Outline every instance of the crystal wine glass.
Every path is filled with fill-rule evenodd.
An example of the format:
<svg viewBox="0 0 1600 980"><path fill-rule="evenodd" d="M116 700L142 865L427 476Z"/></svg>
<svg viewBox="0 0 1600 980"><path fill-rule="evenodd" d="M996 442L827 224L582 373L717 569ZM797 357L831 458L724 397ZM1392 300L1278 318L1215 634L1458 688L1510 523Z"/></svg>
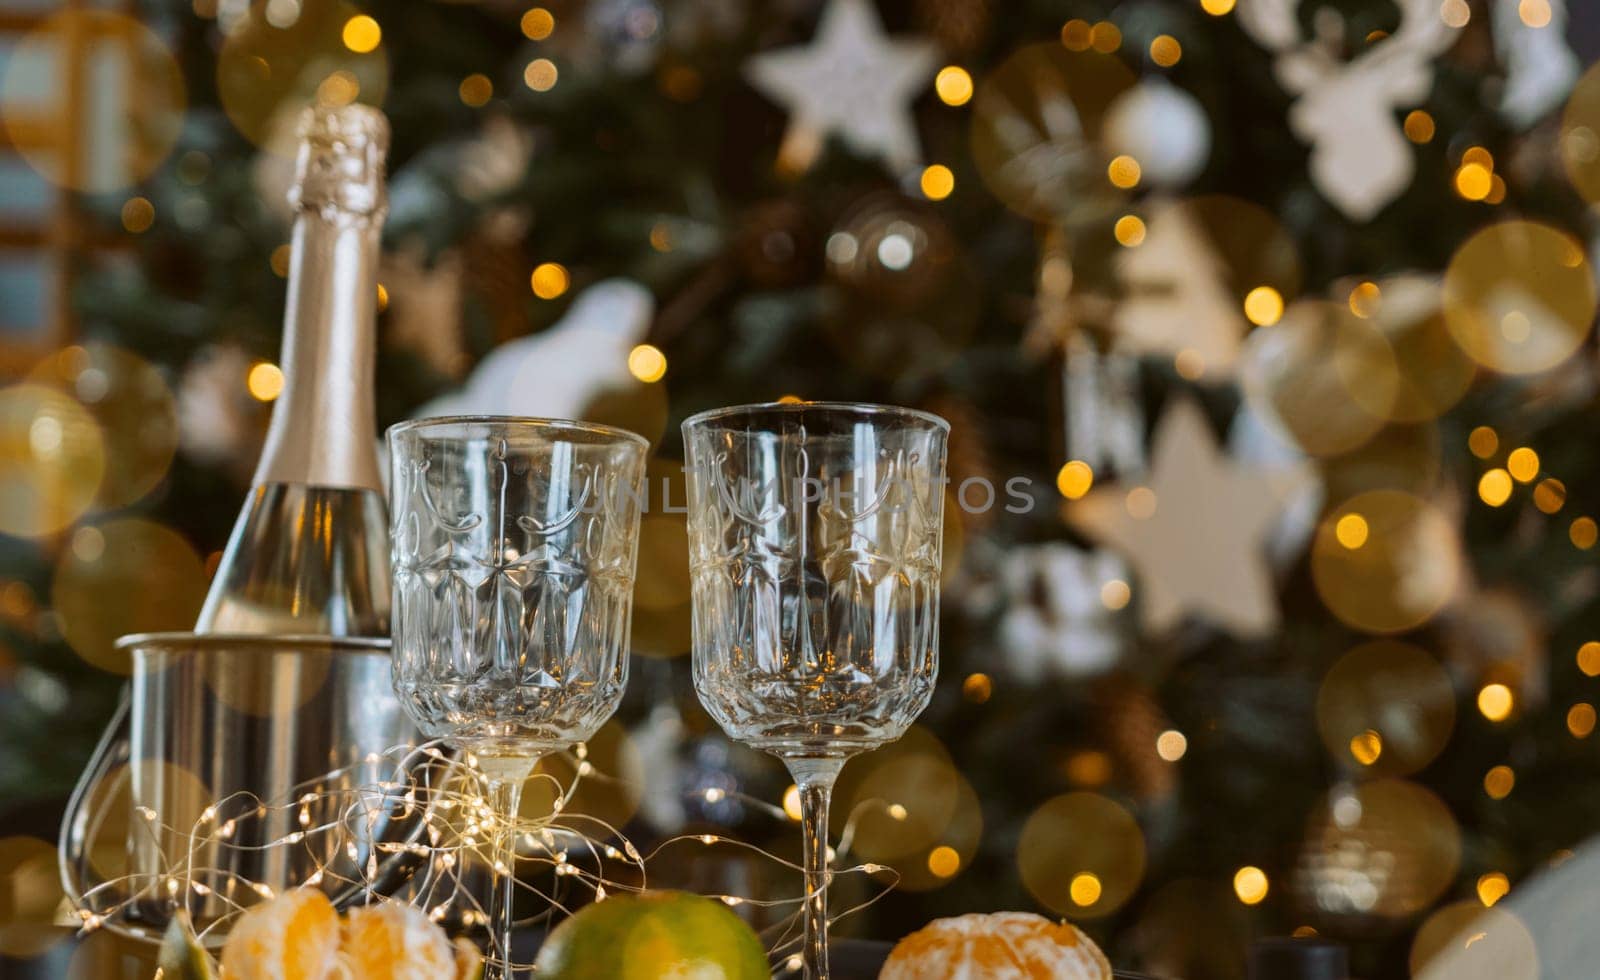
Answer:
<svg viewBox="0 0 1600 980"><path fill-rule="evenodd" d="M798 403L727 407L693 416L683 424L688 466L690 561L693 591L693 670L700 701L731 737L782 758L798 786L802 807L805 883L803 961L807 978L827 978L827 816L832 786L847 757L899 738L929 702L936 677L944 472L948 423L933 415L895 407L837 403Z"/></svg>
<svg viewBox="0 0 1600 980"><path fill-rule="evenodd" d="M400 701L425 734L472 753L489 786L489 801L500 819L497 862L505 867L490 896L489 917L499 957L491 956L490 977L510 977L515 822L523 784L540 756L590 738L614 712L623 694L647 442L631 432L578 422L495 417L427 418L390 428L394 594L392 679Z"/></svg>

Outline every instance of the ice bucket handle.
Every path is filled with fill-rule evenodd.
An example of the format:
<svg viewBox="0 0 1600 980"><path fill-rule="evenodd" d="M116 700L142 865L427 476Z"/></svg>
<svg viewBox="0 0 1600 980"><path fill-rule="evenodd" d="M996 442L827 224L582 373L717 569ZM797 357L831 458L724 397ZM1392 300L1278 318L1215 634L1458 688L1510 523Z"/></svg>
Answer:
<svg viewBox="0 0 1600 980"><path fill-rule="evenodd" d="M129 686L124 685L114 714L93 752L69 799L62 821L58 842L59 871L65 896L71 903L74 910L83 911L86 907L86 895L92 886L86 884L89 843L98 836L101 815L89 813L89 803L114 766L127 763L130 753L129 724L130 698Z"/></svg>

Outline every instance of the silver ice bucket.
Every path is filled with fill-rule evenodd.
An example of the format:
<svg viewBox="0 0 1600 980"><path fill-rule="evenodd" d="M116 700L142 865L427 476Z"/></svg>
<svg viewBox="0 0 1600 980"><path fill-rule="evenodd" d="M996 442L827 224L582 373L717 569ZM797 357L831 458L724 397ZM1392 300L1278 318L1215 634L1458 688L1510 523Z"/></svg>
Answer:
<svg viewBox="0 0 1600 980"><path fill-rule="evenodd" d="M62 833L63 876L80 909L115 907L110 919L136 933L158 933L181 903L201 926L260 899L261 894L309 883L321 886L339 905L357 900L403 877L402 857L377 845L416 836L423 822L395 799L397 755L384 753L417 739L391 688L388 639L165 633L124 636L117 645L132 652L133 671L128 701L103 740L69 805Z"/></svg>

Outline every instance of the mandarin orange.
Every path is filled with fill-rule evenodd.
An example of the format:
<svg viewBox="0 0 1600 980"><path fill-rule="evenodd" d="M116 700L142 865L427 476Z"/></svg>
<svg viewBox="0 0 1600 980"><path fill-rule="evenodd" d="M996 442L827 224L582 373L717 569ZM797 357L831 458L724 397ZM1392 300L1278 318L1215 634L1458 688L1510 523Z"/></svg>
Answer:
<svg viewBox="0 0 1600 980"><path fill-rule="evenodd" d="M231 980L325 980L335 967L340 945L340 922L336 911L325 895L315 889L301 888L285 892L272 901L257 905L246 911L232 927L223 948L221 963L224 976Z"/></svg>
<svg viewBox="0 0 1600 980"><path fill-rule="evenodd" d="M878 980L1085 980L1111 980L1111 966L1096 944L1070 923L1057 923L1032 913L1002 912L939 919L898 942L881 970Z"/></svg>

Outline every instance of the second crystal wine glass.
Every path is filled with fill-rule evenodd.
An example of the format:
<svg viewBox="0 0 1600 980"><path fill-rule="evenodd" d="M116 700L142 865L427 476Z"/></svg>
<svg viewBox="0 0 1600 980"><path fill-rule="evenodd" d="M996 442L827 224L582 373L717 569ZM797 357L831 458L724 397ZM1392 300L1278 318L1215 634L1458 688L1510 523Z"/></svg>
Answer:
<svg viewBox="0 0 1600 980"><path fill-rule="evenodd" d="M540 756L593 737L621 700L627 676L627 647L646 454L646 440L626 431L577 422L480 417L428 419L397 425L388 431L392 476L393 682L400 701L426 734L475 755L501 826L497 861L506 867L491 896L489 917L499 955L491 958L490 977L509 977L515 826L522 785Z"/></svg>
<svg viewBox="0 0 1600 980"><path fill-rule="evenodd" d="M805 882L803 959L808 979L827 976L827 814L832 784L847 757L898 738L928 703L936 677L944 467L948 424L935 416L905 409L859 404L801 403L730 407L696 415L683 424L688 464L690 559L693 593L693 669L699 700L733 738L783 758L799 788L803 813Z"/></svg>

